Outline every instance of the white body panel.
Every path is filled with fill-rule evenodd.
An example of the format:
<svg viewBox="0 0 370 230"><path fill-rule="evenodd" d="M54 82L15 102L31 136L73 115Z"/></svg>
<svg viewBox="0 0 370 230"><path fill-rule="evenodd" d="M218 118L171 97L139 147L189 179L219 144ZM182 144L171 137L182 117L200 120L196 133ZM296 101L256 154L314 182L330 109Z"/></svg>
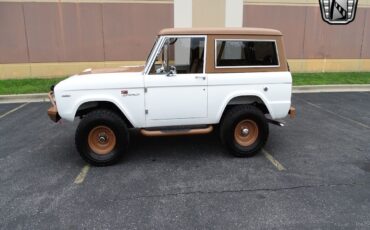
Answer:
<svg viewBox="0 0 370 230"><path fill-rule="evenodd" d="M59 115L66 120L73 121L78 108L85 102L105 101L114 103L125 115L130 122L136 126L141 127L145 125L145 115L144 86L142 73L110 73L106 74L97 74L73 76L57 84L54 89ZM121 93L122 90L128 90L128 93L134 96L123 96Z"/></svg>
<svg viewBox="0 0 370 230"><path fill-rule="evenodd" d="M291 84L292 80L290 72L263 72L261 73L238 73L216 74L208 74L208 111L210 123L218 123L227 104L234 98L241 96L256 96L263 101L270 113L272 119L280 119L287 116L291 103ZM268 91L264 91L266 87Z"/></svg>
<svg viewBox="0 0 370 230"><path fill-rule="evenodd" d="M196 122L200 118L207 119L207 80L204 74L178 74L174 76L158 75L145 75L145 86L147 89L145 96L146 107L148 111L146 119L146 126L159 126L168 125L168 122L176 124L180 121L190 123Z"/></svg>
<svg viewBox="0 0 370 230"><path fill-rule="evenodd" d="M164 38L160 38L149 59L144 71L139 73L131 72L90 74L73 76L61 82L55 86L54 92L59 115L66 120L73 121L79 107L86 102L104 101L113 103L118 107L135 128L167 126L208 124L215 124L219 123L224 110L228 103L234 98L242 96L254 96L263 101L273 119L281 119L287 116L291 103L292 78L290 72L229 73L207 74L178 74L174 76L158 75L147 75L150 66L158 52ZM122 94L122 91L127 91L127 95Z"/></svg>
<svg viewBox="0 0 370 230"><path fill-rule="evenodd" d="M204 124L214 124L218 123L227 104L234 98L241 96L257 96L264 102L270 113L272 119L281 119L287 116L291 103L291 76L289 72L261 73L203 74L192 74L169 77L165 75L157 76L144 75L140 73L120 73L74 76L58 84L55 88L55 95L60 116L66 120L73 121L77 110L83 103L93 101L106 101L114 103L125 115L134 127L147 127ZM128 90L128 96L122 96L121 90ZM147 93L144 93L144 86L147 87ZM144 115L147 108L148 114ZM263 90L267 87L267 91Z"/></svg>

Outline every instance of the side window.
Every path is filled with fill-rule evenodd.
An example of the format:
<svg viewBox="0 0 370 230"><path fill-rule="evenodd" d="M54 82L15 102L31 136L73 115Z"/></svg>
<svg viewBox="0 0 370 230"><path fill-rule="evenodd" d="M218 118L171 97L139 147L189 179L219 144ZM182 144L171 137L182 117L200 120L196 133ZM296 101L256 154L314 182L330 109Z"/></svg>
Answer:
<svg viewBox="0 0 370 230"><path fill-rule="evenodd" d="M171 37L167 38L163 46L150 70L150 74L154 75L159 74L184 74L199 73L203 73L204 59L204 55L205 37Z"/></svg>
<svg viewBox="0 0 370 230"><path fill-rule="evenodd" d="M238 40L216 40L216 63L216 67L242 67L265 66L279 66L278 60L275 41L260 41Z"/></svg>

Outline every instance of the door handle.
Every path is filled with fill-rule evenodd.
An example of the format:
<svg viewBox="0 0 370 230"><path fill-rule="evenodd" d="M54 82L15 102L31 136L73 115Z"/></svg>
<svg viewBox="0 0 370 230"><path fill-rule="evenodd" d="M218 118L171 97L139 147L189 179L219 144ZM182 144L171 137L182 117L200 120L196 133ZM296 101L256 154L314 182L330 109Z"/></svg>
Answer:
<svg viewBox="0 0 370 230"><path fill-rule="evenodd" d="M199 79L206 80L206 77L204 76L195 76L196 79Z"/></svg>

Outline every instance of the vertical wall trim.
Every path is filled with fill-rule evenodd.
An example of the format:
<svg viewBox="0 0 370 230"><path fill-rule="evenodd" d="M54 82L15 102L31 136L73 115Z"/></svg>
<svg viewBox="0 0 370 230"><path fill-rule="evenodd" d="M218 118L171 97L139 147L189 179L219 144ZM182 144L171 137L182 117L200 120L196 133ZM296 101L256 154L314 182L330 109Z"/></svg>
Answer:
<svg viewBox="0 0 370 230"><path fill-rule="evenodd" d="M100 3L101 19L101 24L102 28L101 29L102 36L103 56L103 60L106 61L106 56L105 41L104 25L104 12L103 7L104 7L102 3Z"/></svg>
<svg viewBox="0 0 370 230"><path fill-rule="evenodd" d="M363 45L365 38L365 30L367 22L367 15L368 11L366 9L364 17L364 24L362 34L361 48L360 53L360 58L363 58L363 49L364 49Z"/></svg>
<svg viewBox="0 0 370 230"><path fill-rule="evenodd" d="M24 28L26 43L27 53L27 58L29 64L30 61L30 57L29 44L27 31L26 24L25 15L24 4L26 3L23 3L21 4L22 8L22 14L23 18ZM29 66L29 72L30 70L31 66L30 68Z"/></svg>
<svg viewBox="0 0 370 230"><path fill-rule="evenodd" d="M193 27L224 27L225 25L225 0L193 0L192 13L193 23Z"/></svg>
<svg viewBox="0 0 370 230"><path fill-rule="evenodd" d="M188 28L192 27L193 21L192 23L192 19L193 11L192 13L193 0L174 0L174 26L175 28L179 28L183 27Z"/></svg>
<svg viewBox="0 0 370 230"><path fill-rule="evenodd" d="M242 27L243 23L243 10L244 12L243 4L243 0L225 0L225 27Z"/></svg>
<svg viewBox="0 0 370 230"><path fill-rule="evenodd" d="M65 60L66 58L66 53L65 34L64 18L63 11L63 7L61 2L58 2L57 5L57 10L58 18L60 35L58 40L57 38L58 44L58 55L59 61L61 60Z"/></svg>
<svg viewBox="0 0 370 230"><path fill-rule="evenodd" d="M243 0L174 0L174 27L243 27Z"/></svg>
<svg viewBox="0 0 370 230"><path fill-rule="evenodd" d="M307 27L307 6L304 11L304 18L303 31L302 48L302 52L300 57L298 58L303 58L305 55L305 45L306 41L305 40L307 32L306 33ZM299 70L297 71L302 71L300 70L304 69L303 64L304 66L304 62L298 62L297 67L295 67Z"/></svg>
<svg viewBox="0 0 370 230"><path fill-rule="evenodd" d="M81 21L81 12L80 5L79 3L75 3L75 10L78 26L78 41L75 42L78 42L80 47L82 46L82 40L83 40L81 32L82 31L81 28L82 28ZM83 58L81 52L79 52L79 58Z"/></svg>
<svg viewBox="0 0 370 230"><path fill-rule="evenodd" d="M305 39L306 35L307 23L307 8L305 8L305 12L304 25L303 35L302 46L302 56L299 58L303 58L305 55Z"/></svg>

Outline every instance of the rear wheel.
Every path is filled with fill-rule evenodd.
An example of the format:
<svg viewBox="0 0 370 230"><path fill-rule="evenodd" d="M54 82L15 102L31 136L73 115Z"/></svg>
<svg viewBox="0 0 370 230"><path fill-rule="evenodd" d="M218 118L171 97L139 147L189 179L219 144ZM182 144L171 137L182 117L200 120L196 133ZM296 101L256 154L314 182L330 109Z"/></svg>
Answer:
<svg viewBox="0 0 370 230"><path fill-rule="evenodd" d="M129 141L129 133L126 125L122 118L115 113L109 110L100 109L87 114L81 121L76 131L75 142L77 149L83 159L89 163L96 166L101 166L112 165L122 158L126 151L127 152Z"/></svg>
<svg viewBox="0 0 370 230"><path fill-rule="evenodd" d="M258 153L267 141L269 130L268 124L266 119L263 113L257 108L253 106L249 105L240 105L233 108L226 113L221 123L220 135L223 142L231 153L235 156L240 157L249 157L253 156Z"/></svg>

